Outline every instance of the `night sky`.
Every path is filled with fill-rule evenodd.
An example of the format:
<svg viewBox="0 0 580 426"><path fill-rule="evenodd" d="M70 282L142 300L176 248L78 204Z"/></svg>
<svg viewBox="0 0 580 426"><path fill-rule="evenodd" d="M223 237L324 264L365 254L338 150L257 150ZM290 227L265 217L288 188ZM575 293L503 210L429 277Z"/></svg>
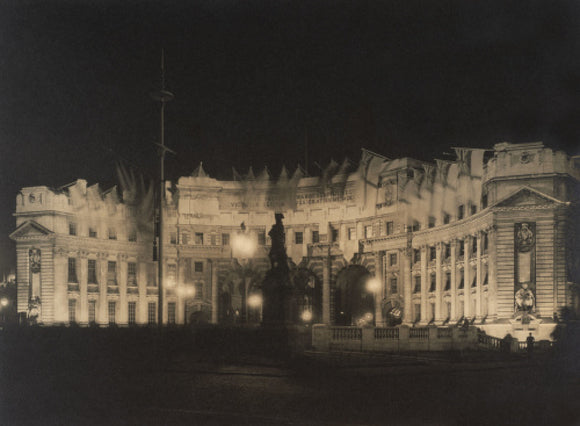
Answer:
<svg viewBox="0 0 580 426"><path fill-rule="evenodd" d="M543 140L547 145L580 155L580 2L544 1L513 2L499 1L290 1L214 0L200 1L3 1L0 11L0 272L14 266L14 248L7 235L14 229L15 194L21 187L39 185L58 187L79 178L109 186L116 184L115 163L120 159L145 174L155 176L157 164L153 143L159 140L159 107L148 95L160 85L160 51L165 48L167 88L177 95L166 111L166 143L178 153L166 162L170 180L191 173L201 160L210 176L230 179L232 166L244 174L251 164L258 173L266 164L277 177L283 163L292 172L298 163L304 164L305 139L309 145L310 174L319 172L313 161L325 166L331 158L359 160L362 146L389 157L444 158L451 146L489 147L501 141L525 142Z"/></svg>

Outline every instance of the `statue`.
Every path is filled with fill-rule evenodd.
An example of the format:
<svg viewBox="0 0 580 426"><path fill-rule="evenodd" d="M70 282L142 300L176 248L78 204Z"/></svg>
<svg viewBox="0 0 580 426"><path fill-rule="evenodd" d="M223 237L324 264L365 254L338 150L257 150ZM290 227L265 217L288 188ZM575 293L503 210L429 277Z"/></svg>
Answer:
<svg viewBox="0 0 580 426"><path fill-rule="evenodd" d="M276 223L272 227L268 235L270 236L272 243L269 255L272 269L281 268L288 272L287 256L285 248L285 236L284 227L281 221L284 217L282 213L275 213L275 219Z"/></svg>
<svg viewBox="0 0 580 426"><path fill-rule="evenodd" d="M520 289L515 293L515 312L524 312L526 313L534 311L535 303L535 298L533 293L529 287L529 282L523 282Z"/></svg>

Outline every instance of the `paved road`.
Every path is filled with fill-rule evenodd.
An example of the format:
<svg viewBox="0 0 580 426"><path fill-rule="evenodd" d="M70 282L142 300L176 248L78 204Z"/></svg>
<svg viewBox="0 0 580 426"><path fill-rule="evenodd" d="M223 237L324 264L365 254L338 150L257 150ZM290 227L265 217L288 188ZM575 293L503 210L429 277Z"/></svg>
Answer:
<svg viewBox="0 0 580 426"><path fill-rule="evenodd" d="M80 357L78 352L56 350L43 353L21 352L15 354L4 350L0 372L0 424L5 425L281 425L453 425L496 424L553 425L580 424L575 400L580 393L580 384L574 376L564 374L557 366L542 359L528 360L524 358L500 360L463 357L459 359L425 355L386 356L346 355L339 357L315 357L285 364L254 358L240 358L237 363L196 358L187 353L155 354L142 348L137 351L96 352L90 357Z"/></svg>

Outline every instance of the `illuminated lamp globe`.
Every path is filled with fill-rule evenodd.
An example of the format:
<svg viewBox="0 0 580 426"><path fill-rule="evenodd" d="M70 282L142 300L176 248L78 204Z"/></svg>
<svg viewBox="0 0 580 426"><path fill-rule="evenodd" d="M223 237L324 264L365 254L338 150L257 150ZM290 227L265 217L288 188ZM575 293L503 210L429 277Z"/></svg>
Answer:
<svg viewBox="0 0 580 426"><path fill-rule="evenodd" d="M301 315L302 320L306 322L310 322L311 321L313 316L311 311L303 311Z"/></svg>
<svg viewBox="0 0 580 426"><path fill-rule="evenodd" d="M248 297L248 305L253 308L255 308L259 307L262 303L262 296L258 294L253 294Z"/></svg>
<svg viewBox="0 0 580 426"><path fill-rule="evenodd" d="M6 307L8 304L9 303L7 298L4 298L0 299L0 304L2 307Z"/></svg>
<svg viewBox="0 0 580 426"><path fill-rule="evenodd" d="M381 283L379 279L375 277L373 277L368 279L366 283L366 290L372 293L378 293L380 289L381 285Z"/></svg>

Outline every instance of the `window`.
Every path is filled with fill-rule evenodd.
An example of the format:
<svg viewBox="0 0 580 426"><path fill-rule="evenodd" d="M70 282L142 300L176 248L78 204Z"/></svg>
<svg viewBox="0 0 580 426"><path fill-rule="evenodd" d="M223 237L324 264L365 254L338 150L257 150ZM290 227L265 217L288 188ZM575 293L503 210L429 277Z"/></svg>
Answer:
<svg viewBox="0 0 580 426"><path fill-rule="evenodd" d="M463 205L459 205L458 208L458 220L462 220L464 218L465 210L465 206Z"/></svg>
<svg viewBox="0 0 580 426"><path fill-rule="evenodd" d="M156 322L156 311L157 311L155 302L149 302L148 305L148 324L155 324Z"/></svg>
<svg viewBox="0 0 580 426"><path fill-rule="evenodd" d="M69 299L68 302L68 309L69 323L76 323L76 299Z"/></svg>
<svg viewBox="0 0 580 426"><path fill-rule="evenodd" d="M332 242L337 242L339 239L339 230L334 228L331 228L331 236Z"/></svg>
<svg viewBox="0 0 580 426"><path fill-rule="evenodd" d="M96 300L89 300L88 303L88 316L89 324L92 324L96 322Z"/></svg>
<svg viewBox="0 0 580 426"><path fill-rule="evenodd" d="M415 284L414 287L414 293L417 293L421 291L421 275L420 277L419 275L414 277Z"/></svg>
<svg viewBox="0 0 580 426"><path fill-rule="evenodd" d="M428 220L428 227L431 228L435 227L436 223L436 221L435 217L431 216L430 216Z"/></svg>
<svg viewBox="0 0 580 426"><path fill-rule="evenodd" d="M312 242L315 243L319 243L320 240L319 231L317 230L313 231L312 232Z"/></svg>
<svg viewBox="0 0 580 426"><path fill-rule="evenodd" d="M156 282L156 268L154 263L148 263L147 266L147 286L152 287L156 287L157 283Z"/></svg>
<svg viewBox="0 0 580 426"><path fill-rule="evenodd" d="M137 274L137 264L133 262L128 262L127 267L128 265L128 273L127 284L130 286L136 286L137 284L136 278Z"/></svg>
<svg viewBox="0 0 580 426"><path fill-rule="evenodd" d="M414 249L413 252L413 262L415 263L420 262L421 258L421 250L419 249Z"/></svg>
<svg viewBox="0 0 580 426"><path fill-rule="evenodd" d="M398 292L398 281L396 277L390 279L390 291L392 294Z"/></svg>
<svg viewBox="0 0 580 426"><path fill-rule="evenodd" d="M415 232L419 231L421 227L420 223L418 221L414 221L412 227L412 231Z"/></svg>
<svg viewBox="0 0 580 426"><path fill-rule="evenodd" d="M203 272L203 262L195 262L194 265L194 271L198 273Z"/></svg>
<svg viewBox="0 0 580 426"><path fill-rule="evenodd" d="M473 204L471 206L471 215L475 215L477 212L477 206Z"/></svg>
<svg viewBox="0 0 580 426"><path fill-rule="evenodd" d="M169 302L168 305L168 323L171 324L175 324L176 320L176 303L174 302Z"/></svg>
<svg viewBox="0 0 580 426"><path fill-rule="evenodd" d="M113 325L116 324L116 302L114 301L109 301L108 304L108 315L109 325Z"/></svg>
<svg viewBox="0 0 580 426"><path fill-rule="evenodd" d="M373 236L373 232L372 225L368 225L366 226L365 227L365 238L372 238Z"/></svg>
<svg viewBox="0 0 580 426"><path fill-rule="evenodd" d="M171 232L170 235L170 244L177 244L177 233L173 232Z"/></svg>
<svg viewBox="0 0 580 426"><path fill-rule="evenodd" d="M76 258L68 258L68 282L71 283L78 283L76 265Z"/></svg>
<svg viewBox="0 0 580 426"><path fill-rule="evenodd" d="M295 232L295 243L298 244L303 244L303 232Z"/></svg>
<svg viewBox="0 0 580 426"><path fill-rule="evenodd" d="M108 231L108 239L111 240L116 240L117 238L116 230L113 228L109 228Z"/></svg>
<svg viewBox="0 0 580 426"><path fill-rule="evenodd" d="M459 282L458 289L463 289L464 287L464 273L462 269L459 273Z"/></svg>
<svg viewBox="0 0 580 426"><path fill-rule="evenodd" d="M458 243L458 248L459 248L458 252L458 256L460 257L464 256L464 242L463 240L459 240Z"/></svg>
<svg viewBox="0 0 580 426"><path fill-rule="evenodd" d="M477 238L473 237L472 240L472 252L473 256L476 256L477 254Z"/></svg>
<svg viewBox="0 0 580 426"><path fill-rule="evenodd" d="M388 222L386 222L386 234L388 235L392 235L394 232L394 222L390 221Z"/></svg>
<svg viewBox="0 0 580 426"><path fill-rule="evenodd" d="M478 267L474 266L472 275L472 279L471 286L472 288L477 286L477 268Z"/></svg>
<svg viewBox="0 0 580 426"><path fill-rule="evenodd" d="M204 234L202 233L195 233L195 244L198 245L203 245L204 243Z"/></svg>
<svg viewBox="0 0 580 426"><path fill-rule="evenodd" d="M225 233L223 234L222 235L222 246L229 246L230 244L230 234Z"/></svg>
<svg viewBox="0 0 580 426"><path fill-rule="evenodd" d="M436 274L432 273L431 275L430 273L430 287L429 291L431 292L434 292L436 289Z"/></svg>
<svg viewBox="0 0 580 426"><path fill-rule="evenodd" d="M348 234L349 240L355 240L356 238L356 228L353 227L348 229Z"/></svg>
<svg viewBox="0 0 580 426"><path fill-rule="evenodd" d="M390 254L389 255L389 266L393 266L397 264L397 255L396 253L392 253Z"/></svg>
<svg viewBox="0 0 580 426"><path fill-rule="evenodd" d="M429 259L430 261L434 261L436 258L436 247L432 246L433 247L429 247Z"/></svg>
<svg viewBox="0 0 580 426"><path fill-rule="evenodd" d="M449 214L445 213L443 217L443 223L445 224L449 224L451 219L451 216Z"/></svg>
<svg viewBox="0 0 580 426"><path fill-rule="evenodd" d="M421 319L421 305L419 304L414 304L415 322L419 322Z"/></svg>
<svg viewBox="0 0 580 426"><path fill-rule="evenodd" d="M445 277L445 285L444 289L445 291L449 291L451 287L451 274L450 272L446 272Z"/></svg>
<svg viewBox="0 0 580 426"><path fill-rule="evenodd" d="M77 236L77 227L76 223L72 222L70 222L69 225L69 235Z"/></svg>
<svg viewBox="0 0 580 426"><path fill-rule="evenodd" d="M134 229L130 229L128 235L128 241L131 242L136 242L137 240L137 231Z"/></svg>
<svg viewBox="0 0 580 426"><path fill-rule="evenodd" d="M177 265L175 264L167 264L167 286L170 287L174 287L176 284L176 279Z"/></svg>
<svg viewBox="0 0 580 426"><path fill-rule="evenodd" d="M136 302L128 302L128 321L129 325L134 325L136 322Z"/></svg>
<svg viewBox="0 0 580 426"><path fill-rule="evenodd" d="M189 243L189 233L185 232L182 232L181 235L181 244L184 245L188 245Z"/></svg>
<svg viewBox="0 0 580 426"><path fill-rule="evenodd" d="M96 264L96 260L94 259L88 259L88 284L96 284L98 283L96 270L97 270Z"/></svg>
<svg viewBox="0 0 580 426"><path fill-rule="evenodd" d="M266 241L266 238L265 231L259 231L257 235L258 245L265 245Z"/></svg>
<svg viewBox="0 0 580 426"><path fill-rule="evenodd" d="M482 285L488 285L488 273L487 266L483 271L483 277L484 277L482 281Z"/></svg>
<svg viewBox="0 0 580 426"><path fill-rule="evenodd" d="M486 233L484 233L482 237L483 243L483 253L487 253L488 249L488 234Z"/></svg>
<svg viewBox="0 0 580 426"><path fill-rule="evenodd" d="M197 282L195 285L195 298L200 300L203 299L203 283L201 282Z"/></svg>
<svg viewBox="0 0 580 426"><path fill-rule="evenodd" d="M444 251L445 255L445 259L446 259L450 258L451 254L451 248L450 244L445 244L445 249Z"/></svg>
<svg viewBox="0 0 580 426"><path fill-rule="evenodd" d="M210 244L213 245L217 245L217 236L215 234L211 234L210 237ZM264 243L262 244L265 244L265 235L264 238Z"/></svg>
<svg viewBox="0 0 580 426"><path fill-rule="evenodd" d="M488 208L487 207L488 203L488 195L483 193L481 201L481 205L482 209Z"/></svg>
<svg viewBox="0 0 580 426"><path fill-rule="evenodd" d="M116 273L116 266L117 266L115 261L108 261L107 272L107 285L114 286L118 285L117 284Z"/></svg>
<svg viewBox="0 0 580 426"><path fill-rule="evenodd" d="M89 227L88 236L91 238L97 238L97 232L95 228L91 227Z"/></svg>

